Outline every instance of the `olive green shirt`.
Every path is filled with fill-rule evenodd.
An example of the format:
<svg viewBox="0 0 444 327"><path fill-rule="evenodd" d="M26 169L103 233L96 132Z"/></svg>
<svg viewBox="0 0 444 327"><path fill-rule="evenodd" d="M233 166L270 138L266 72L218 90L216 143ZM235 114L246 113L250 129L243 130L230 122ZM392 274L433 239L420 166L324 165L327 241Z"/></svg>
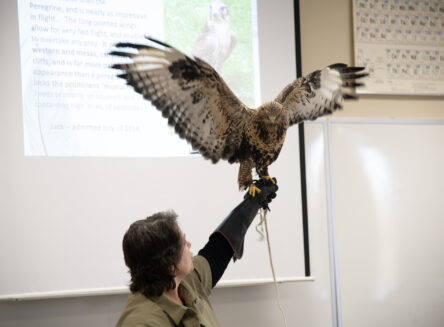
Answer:
<svg viewBox="0 0 444 327"><path fill-rule="evenodd" d="M194 256L194 271L187 275L180 284L178 290L179 294L184 300L185 306L177 303L171 300L164 294L159 297L146 297L140 293L131 293L128 298L126 306L115 327L166 327L170 326L191 327L220 327L217 319L208 299L212 289L212 281L211 270L208 262L203 256Z"/></svg>

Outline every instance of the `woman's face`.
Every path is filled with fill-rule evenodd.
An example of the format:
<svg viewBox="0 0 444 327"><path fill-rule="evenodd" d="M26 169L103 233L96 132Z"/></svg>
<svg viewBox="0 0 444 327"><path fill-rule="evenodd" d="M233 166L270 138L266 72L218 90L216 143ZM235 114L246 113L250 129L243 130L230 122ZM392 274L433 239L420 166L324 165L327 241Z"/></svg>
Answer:
<svg viewBox="0 0 444 327"><path fill-rule="evenodd" d="M193 254L190 249L191 247L191 243L186 240L186 236L182 232L183 246L183 250L180 262L179 263L176 270L176 277L182 278L186 276L188 274L193 271L194 267L193 262Z"/></svg>

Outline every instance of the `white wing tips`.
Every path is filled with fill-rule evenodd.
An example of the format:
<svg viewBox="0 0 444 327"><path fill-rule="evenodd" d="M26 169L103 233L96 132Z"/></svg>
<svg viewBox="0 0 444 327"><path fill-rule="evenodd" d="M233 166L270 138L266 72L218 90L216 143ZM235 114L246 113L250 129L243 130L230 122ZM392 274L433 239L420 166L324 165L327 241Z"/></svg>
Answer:
<svg viewBox="0 0 444 327"><path fill-rule="evenodd" d="M149 36L144 37L153 44L145 44L126 42L119 42L114 45L117 50L110 51L107 55L123 57L128 59L126 63L112 65L111 68L116 69L124 70L128 72L132 70L137 71L142 71L162 68L169 65L174 61L182 57L186 56L166 43Z"/></svg>
<svg viewBox="0 0 444 327"><path fill-rule="evenodd" d="M333 113L334 111L342 109L342 104L343 100L358 99L355 95L349 93L346 89L352 89L364 84L356 82L369 74L363 73L364 67L353 67L342 63L338 63L326 67L320 70L315 71L304 77L306 85L309 86L303 100L293 109L288 108L288 115L291 125L304 120L312 120L325 115Z"/></svg>
<svg viewBox="0 0 444 327"><path fill-rule="evenodd" d="M351 94L344 91L343 88L349 88L353 89L364 85L365 84L357 81L358 80L369 75L368 73L361 73L366 67L361 67L349 66L343 63L339 63L328 66L321 71L321 89L324 88L334 93L338 92L343 100L357 99L356 96Z"/></svg>

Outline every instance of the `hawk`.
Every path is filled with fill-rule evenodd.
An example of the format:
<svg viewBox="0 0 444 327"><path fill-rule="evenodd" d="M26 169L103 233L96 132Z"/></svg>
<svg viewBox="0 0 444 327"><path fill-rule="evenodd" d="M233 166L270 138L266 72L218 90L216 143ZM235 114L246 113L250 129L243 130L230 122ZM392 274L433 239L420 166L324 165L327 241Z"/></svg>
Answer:
<svg viewBox="0 0 444 327"><path fill-rule="evenodd" d="M230 17L228 8L224 2L219 0L213 0L210 4L207 22L204 29L194 44L192 51L192 55L203 60L212 66L218 73L222 73L223 65L224 63L231 53L236 43L236 37L234 33L231 29L229 19Z"/></svg>
<svg viewBox="0 0 444 327"><path fill-rule="evenodd" d="M118 43L114 46L120 49L109 54L128 58L127 63L112 64L112 68L124 71L118 77L125 79L132 87L159 110L180 137L184 139L205 158L215 163L222 159L232 163L239 163L238 184L240 189L248 189L253 196L260 191L253 184L252 172L253 167L261 179L272 180L268 172L268 166L277 159L282 147L288 127L306 120L313 120L341 108L342 99L356 99L351 95L343 92L342 88L360 86L356 80L368 74L360 73L364 67L350 67L345 64L334 64L297 79L285 87L274 100L265 103L255 109L249 108L237 98L214 68L199 58L191 58L165 43L150 37L146 37L151 45L128 43Z"/></svg>

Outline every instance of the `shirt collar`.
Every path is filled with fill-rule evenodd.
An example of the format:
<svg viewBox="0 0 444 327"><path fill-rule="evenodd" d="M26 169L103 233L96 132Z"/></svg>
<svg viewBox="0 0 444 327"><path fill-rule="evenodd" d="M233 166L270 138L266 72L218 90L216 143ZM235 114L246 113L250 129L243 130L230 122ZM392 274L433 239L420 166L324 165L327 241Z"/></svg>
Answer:
<svg viewBox="0 0 444 327"><path fill-rule="evenodd" d="M182 321L183 317L188 310L192 307L197 298L197 296L191 290L189 286L186 282L182 281L179 287L179 294L184 298L184 302L186 306L179 304L173 301L167 296L163 293L160 297L152 298L152 301L161 307L174 322L176 326Z"/></svg>
<svg viewBox="0 0 444 327"><path fill-rule="evenodd" d="M167 296L163 294L159 297L151 299L156 303L156 304L160 306L165 313L174 321L175 325L179 325L179 324L187 310L187 307L184 306L177 303L173 301Z"/></svg>

